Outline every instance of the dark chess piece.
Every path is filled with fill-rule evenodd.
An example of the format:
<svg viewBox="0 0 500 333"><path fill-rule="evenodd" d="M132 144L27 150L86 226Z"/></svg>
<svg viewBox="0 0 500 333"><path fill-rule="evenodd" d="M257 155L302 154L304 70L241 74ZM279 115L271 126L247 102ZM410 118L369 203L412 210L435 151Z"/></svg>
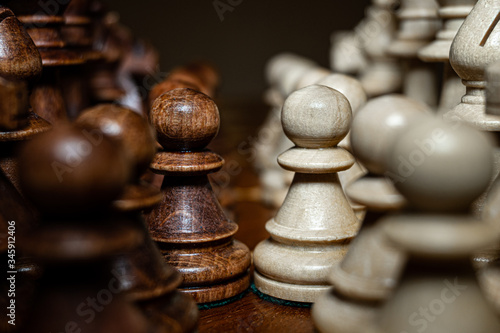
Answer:
<svg viewBox="0 0 500 333"><path fill-rule="evenodd" d="M83 65L86 60L83 55L75 51L68 47L62 35L61 31L65 23L64 17L62 16L70 1L58 2L52 7L48 2L41 6L39 0L27 0L21 1L5 0L0 2L1 4L10 8L24 26L27 32L32 39L38 50L41 56L43 67L42 77L33 88L31 95L31 104L37 114L51 123L68 120L66 105L61 89L60 74L61 70L71 66ZM51 8L44 8L47 6Z"/></svg>
<svg viewBox="0 0 500 333"><path fill-rule="evenodd" d="M150 114L150 120L157 132L158 141L164 149L157 153L151 165L153 172L165 175L162 186L162 201L148 214L146 219L153 239L157 242L167 263L171 264L181 272L184 278L181 291L192 295L198 303L212 302L230 298L239 294L248 288L250 282L249 271L251 257L249 249L242 243L232 239L238 228L237 224L226 217L210 185L207 175L220 169L224 160L218 155L205 148L218 132L220 121L218 109L214 102L206 95L188 88L178 88L165 93L156 99Z"/></svg>
<svg viewBox="0 0 500 333"><path fill-rule="evenodd" d="M197 307L192 298L176 290L182 280L181 274L165 263L159 250L150 236L141 215L142 211L149 210L161 201L161 196L158 189L147 183L139 180L140 176L146 171L156 151L155 146L155 133L146 120L132 110L112 104L105 104L86 110L77 118L76 123L80 125L97 129L120 144L127 154L133 174L131 180L120 197L113 202L114 209L120 213L121 219L144 236L144 240L139 247L129 253L117 256L114 261L114 270L119 277L121 290L129 294L145 312L153 323L159 325L167 332L192 332L196 327L198 314Z"/></svg>
<svg viewBox="0 0 500 333"><path fill-rule="evenodd" d="M141 312L120 293L119 283L112 273L112 258L118 254L132 250L143 241L143 235L112 214L110 204L120 193L129 178L128 162L119 146L95 130L66 125L58 128L26 144L20 155L20 175L25 196L31 200L41 213L40 224L38 228L29 233L19 246L38 260L44 269L32 307L31 315L19 332L59 332L68 330L97 333L124 332L155 332Z"/></svg>
<svg viewBox="0 0 500 333"><path fill-rule="evenodd" d="M35 213L20 193L18 179L16 151L23 141L31 139L34 135L48 130L50 125L31 111L28 101L28 88L26 82L35 80L41 73L42 66L40 56L33 42L20 23L9 9L0 6L1 17L0 24L0 119L0 234L1 261L7 263L12 257L16 260L15 267L18 271L16 281L16 298L18 302L16 309L16 317L19 323L25 320L26 308L34 287L34 282L39 274L39 267L19 252L15 253L11 247L7 253L8 236L13 240L19 241L24 233L35 225ZM10 301L8 297L9 283L5 280L0 283L0 290L3 295L0 299L0 306L5 309ZM0 320L0 331L5 332L10 331L16 327L8 324L9 317L3 316ZM14 232L7 234L9 226ZM15 222L13 226L6 224L11 221Z"/></svg>

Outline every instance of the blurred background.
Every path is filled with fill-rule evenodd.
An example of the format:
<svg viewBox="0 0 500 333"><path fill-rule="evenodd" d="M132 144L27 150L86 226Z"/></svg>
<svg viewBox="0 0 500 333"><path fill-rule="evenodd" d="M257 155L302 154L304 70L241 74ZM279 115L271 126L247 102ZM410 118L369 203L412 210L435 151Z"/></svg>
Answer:
<svg viewBox="0 0 500 333"><path fill-rule="evenodd" d="M324 66L329 66L330 35L333 31L352 29L364 15L364 9L370 0L355 0L347 1L331 0L287 1L265 0L171 0L164 1L152 0L133 1L105 0L109 8L119 13L121 22L130 28L136 37L145 39L152 43L160 52L161 66L160 70L164 72L193 60L208 60L218 67L223 80L219 96L227 100L260 100L266 87L264 72L266 61L275 54L286 51L309 57Z"/></svg>

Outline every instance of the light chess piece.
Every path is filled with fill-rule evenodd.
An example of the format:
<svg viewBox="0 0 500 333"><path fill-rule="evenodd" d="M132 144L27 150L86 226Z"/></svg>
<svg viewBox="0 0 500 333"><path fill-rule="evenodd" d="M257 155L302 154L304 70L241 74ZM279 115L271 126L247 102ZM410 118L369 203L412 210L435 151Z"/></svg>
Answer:
<svg viewBox="0 0 500 333"><path fill-rule="evenodd" d="M292 93L287 99L283 107L282 116L283 130L296 146L279 156L278 161L282 167L295 172L294 178L284 202L274 218L267 222L266 228L272 237L258 244L254 251L255 273L255 285L263 293L274 297L297 302L314 302L320 294L328 289L327 276L332 267L342 259L350 241L357 233L358 221L346 198L338 177L337 173L347 169L355 163L351 154L337 145L348 133L352 115L350 103L340 92L324 86L312 85Z"/></svg>
<svg viewBox="0 0 500 333"><path fill-rule="evenodd" d="M433 119L413 126L397 139L388 163L390 172L399 177L393 177L395 185L408 201L411 210L386 218L381 222L383 233L388 240L407 255L408 259L395 292L385 305L378 318L377 332L396 333L420 330L432 333L452 332L457 333L480 332L491 333L500 331L500 320L480 289L471 260L473 252L490 245L498 239L498 235L489 224L479 221L470 214L471 203L488 187L493 169L493 154L491 142L485 135L465 125L458 128L441 120ZM413 168L412 172L401 174L403 159ZM426 151L419 147L418 142L426 144Z"/></svg>

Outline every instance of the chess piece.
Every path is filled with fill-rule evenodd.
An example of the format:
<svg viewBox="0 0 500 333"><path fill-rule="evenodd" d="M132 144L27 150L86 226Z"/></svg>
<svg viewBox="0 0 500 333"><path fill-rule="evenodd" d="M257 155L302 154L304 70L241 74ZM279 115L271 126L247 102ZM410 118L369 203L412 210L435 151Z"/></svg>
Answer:
<svg viewBox="0 0 500 333"><path fill-rule="evenodd" d="M440 22L437 18L437 3L433 0L403 0L400 8L397 14L399 21L399 28L396 38L391 44L387 50L390 55L403 59L404 65L403 93L410 98L423 102L432 107L437 105L437 95L438 87L433 64L425 63L418 59L418 54L419 50L433 40L435 34L440 26Z"/></svg>
<svg viewBox="0 0 500 333"><path fill-rule="evenodd" d="M433 113L425 104L415 101L401 95L387 95L370 100L355 116L351 127L352 147L356 157L367 167L369 173L353 182L346 188L346 192L353 201L367 207L367 213L357 237L352 242L344 259L338 265L334 266L329 278L333 288L319 298L313 307L312 314L316 327L322 332L350 333L359 332L375 324L376 317L383 303L393 290L404 259L404 255L389 244L382 235L378 221L387 214L401 209L406 202L390 181L384 177L387 171L386 161L391 151L391 147L397 136L407 130L410 125L421 117Z"/></svg>
<svg viewBox="0 0 500 333"><path fill-rule="evenodd" d="M485 73L486 66L500 59L500 51L496 46L500 36L500 29L497 23L497 16L500 5L496 1L486 0L479 0L470 13L459 30L453 42L450 53L450 61L453 68L460 77L466 88L466 93L462 98L462 102L451 111L444 116L448 119L453 119L465 122L481 130L490 131L496 131L500 125L497 118L489 118L485 113L486 95L485 90L486 86Z"/></svg>
<svg viewBox="0 0 500 333"><path fill-rule="evenodd" d="M110 212L109 205L114 198L119 195L129 176L128 166L123 153L115 143L105 137L96 140L95 133L85 128L62 126L26 144L20 156L20 175L24 192L41 213L40 226L29 233L19 246L43 265L43 272L29 319L19 332L74 330L78 329L82 332L152 332L145 318L119 291L116 278L111 273L110 260L112 256L132 249L142 241L142 235L135 230L115 219Z"/></svg>
<svg viewBox="0 0 500 333"><path fill-rule="evenodd" d="M337 172L348 169L355 163L351 154L336 145L348 134L352 114L349 102L339 91L323 86L313 85L294 92L288 97L283 107L282 116L283 129L296 146L279 156L278 161L282 167L295 172L294 179L286 198L275 217L266 223L266 228L272 237L258 244L254 252L255 273L254 277L256 287L263 293L278 298L300 302L314 302L319 295L327 289L327 275L333 265L341 260L345 253L349 242L356 234L358 221L345 196L338 177Z"/></svg>
<svg viewBox="0 0 500 333"><path fill-rule="evenodd" d="M14 268L7 269L10 271L17 270L16 279L16 305L15 322L19 325L27 320L26 313L34 287L34 282L39 276L40 268L15 248L16 240L20 241L25 233L36 225L36 214L20 193L14 184L18 185L17 166L17 160L14 155L21 142L29 139L36 134L49 129L48 124L34 115L29 109L26 83L22 81L9 81L0 77L0 204L0 255L6 266L12 264ZM7 308L10 304L9 290L11 281L5 280L0 283L0 290L4 296L0 298L0 307ZM10 317L4 316L0 321L0 331L5 332L12 332L16 326L9 325Z"/></svg>
<svg viewBox="0 0 500 333"><path fill-rule="evenodd" d="M0 12L2 15L2 19L0 22L0 34L2 38L0 45L2 55L0 59L0 75L7 80L19 80L31 82L35 81L40 77L42 69L42 61L39 53L35 45L30 37L24 29L12 11L6 7L0 6Z"/></svg>
<svg viewBox="0 0 500 333"><path fill-rule="evenodd" d="M443 21L443 25L436 35L436 39L431 43L420 50L418 54L420 59L427 62L440 62L444 63L443 78L439 108L440 112L446 112L450 110L460 103L460 99L465 93L465 88L462 84L460 79L451 66L449 60L449 56L452 43L459 29L477 1L478 0L471 0L465 1L459 0L452 1L438 0L440 7L438 13Z"/></svg>
<svg viewBox="0 0 500 333"><path fill-rule="evenodd" d="M163 94L154 102L150 115L150 120L157 132L158 141L163 148L155 157L151 165L152 171L165 175L162 186L162 201L146 217L152 238L157 242L167 263L172 265L180 271L184 279L180 290L193 296L197 303L213 302L236 296L248 288L249 280L250 252L246 246L232 238L238 228L235 223L226 218L211 188L207 175L221 168L223 164L222 157L204 148L218 132L220 122L219 113L216 105L208 96L188 88L178 88Z"/></svg>
<svg viewBox="0 0 500 333"><path fill-rule="evenodd" d="M165 263L158 249L149 235L147 228L141 216L141 211L149 210L161 201L159 190L144 182L138 180L148 167L155 153L155 134L145 119L135 112L126 108L112 104L100 105L84 111L76 120L76 124L98 130L121 144L122 149L126 152L133 175L132 180L126 187L120 197L114 200L113 205L115 209L120 215L120 220L143 235L144 241L133 251L117 256L114 260L114 271L118 278L121 291L126 292L150 318L153 322L158 321L164 330L169 332L181 327L183 332L192 332L195 328L197 320L197 308L194 300L174 289L180 284L182 279L181 275L170 266Z"/></svg>
<svg viewBox="0 0 500 333"><path fill-rule="evenodd" d="M34 110L37 114L51 123L68 120L66 106L61 90L60 71L69 66L74 66L81 65L85 62L85 58L81 55L67 47L62 35L61 30L64 25L65 21L62 15L70 2L59 3L50 10L42 10L36 0L31 0L17 1L7 0L2 3L10 8L15 14L24 26L27 32L33 40L41 56L43 68L42 76L33 88L31 95L31 104Z"/></svg>
<svg viewBox="0 0 500 333"><path fill-rule="evenodd" d="M15 153L23 141L31 139L35 135L49 130L50 125L43 119L34 114L28 103L28 95L26 82L22 81L12 81L4 79L0 76L0 95L1 99L0 106L0 147L0 170L5 174L8 179L16 188L20 193L18 174L18 168Z"/></svg>
<svg viewBox="0 0 500 333"><path fill-rule="evenodd" d="M355 116L358 111L367 102L367 95L360 82L357 80L349 76L340 74L331 74L326 77L318 81L317 84L326 86L336 90L343 94L348 100L351 106L353 116ZM354 181L364 175L366 171L362 165L356 161L352 167L344 171L339 172L338 175L343 188L345 189ZM348 197L347 198L359 221L363 221L367 209L364 206L354 202ZM339 147L343 148L352 153L352 149L350 141L351 132L339 143Z"/></svg>
<svg viewBox="0 0 500 333"><path fill-rule="evenodd" d="M500 127L500 118L489 115L485 112L486 108L486 85L485 74L486 66L500 59L500 52L496 47L500 37L500 29L497 23L497 15L500 8L500 4L494 1L480 0L474 7L459 30L452 45L450 53L450 61L453 68L461 78L463 83L466 87L466 93L462 98L462 102L453 109L443 115L444 119L451 122L468 124L482 131L498 131ZM477 215L481 215L486 197L486 193L474 203L474 210ZM496 178L500 170L500 153L495 155L495 170L492 181Z"/></svg>
<svg viewBox="0 0 500 333"><path fill-rule="evenodd" d="M476 220L469 212L471 204L488 186L493 169L492 142L481 133L464 125L458 131L453 125L434 119L413 126L397 139L388 163L390 172L404 178L404 182L395 177L395 185L408 201L413 210L386 218L381 222L383 233L392 243L409 256L396 291L385 305L378 318L379 323L376 331L386 333L411 331L417 328L431 333L454 332L499 332L500 321L480 290L470 258L473 252L493 243L498 237L490 225ZM403 175L401 165L403 159L412 162L413 172ZM419 148L417 142L426 142L427 154Z"/></svg>
<svg viewBox="0 0 500 333"><path fill-rule="evenodd" d="M381 1L373 0L372 5L367 8L365 20L356 28L356 32L363 41L363 49L366 55L368 65L359 73L359 79L368 96L373 97L397 92L401 89L403 76L402 69L396 58L387 54L387 49L395 37L396 29L396 18L394 13L395 1Z"/></svg>

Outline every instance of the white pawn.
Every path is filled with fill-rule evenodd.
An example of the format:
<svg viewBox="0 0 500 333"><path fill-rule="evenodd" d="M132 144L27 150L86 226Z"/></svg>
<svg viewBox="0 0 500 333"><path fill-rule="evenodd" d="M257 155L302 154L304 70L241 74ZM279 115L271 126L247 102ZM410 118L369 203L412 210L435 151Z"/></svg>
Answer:
<svg viewBox="0 0 500 333"><path fill-rule="evenodd" d="M483 134L464 125L457 129L454 125L433 119L414 126L397 138L387 165L393 174L399 174L402 159L420 161L413 164L414 172L404 175L404 181L396 180L395 185L407 200L412 209L400 214L388 217L381 221L383 233L392 243L407 254L408 258L397 288L380 313L376 333L395 333L420 331L430 333L469 333L473 332L492 333L500 332L500 320L481 292L471 260L473 252L492 244L498 237L491 226L477 220L467 212L471 204L487 187L493 170L492 144ZM428 147L432 147L432 153L426 154L417 145L425 141Z"/></svg>
<svg viewBox="0 0 500 333"><path fill-rule="evenodd" d="M337 145L348 133L352 115L349 101L338 91L324 86L312 85L292 93L287 99L283 107L282 116L283 130L296 146L279 156L278 162L284 168L295 172L295 176L285 200L274 218L267 222L266 227L271 237L257 245L254 252L255 274L255 285L262 293L279 298L299 302L314 302L320 294L328 289L327 278L332 267L342 259L347 250L349 242L357 233L358 221L346 198L338 177L337 172L350 168L355 162L351 154Z"/></svg>

